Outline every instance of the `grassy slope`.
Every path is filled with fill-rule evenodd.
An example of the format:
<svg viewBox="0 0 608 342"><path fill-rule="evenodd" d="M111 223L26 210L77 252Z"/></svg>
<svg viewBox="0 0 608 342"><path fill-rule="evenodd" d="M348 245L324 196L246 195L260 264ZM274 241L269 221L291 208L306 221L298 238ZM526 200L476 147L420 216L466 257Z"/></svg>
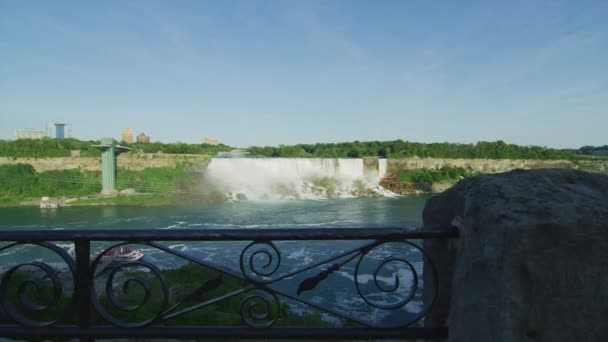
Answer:
<svg viewBox="0 0 608 342"><path fill-rule="evenodd" d="M82 171L77 169L57 171L36 172L30 164L17 164L15 165L0 165L0 206L14 206L25 200L39 200L42 196L59 197L79 197L99 194L101 190L101 172ZM119 196L110 198L83 199L70 203L74 205L164 205L173 203L180 199L180 194L194 192L192 185L184 184L191 175L182 164L175 167L168 167L150 168L139 171L120 170L117 179L117 190L132 188L138 192L146 193L150 195L126 196ZM197 179L198 175L192 177Z"/></svg>

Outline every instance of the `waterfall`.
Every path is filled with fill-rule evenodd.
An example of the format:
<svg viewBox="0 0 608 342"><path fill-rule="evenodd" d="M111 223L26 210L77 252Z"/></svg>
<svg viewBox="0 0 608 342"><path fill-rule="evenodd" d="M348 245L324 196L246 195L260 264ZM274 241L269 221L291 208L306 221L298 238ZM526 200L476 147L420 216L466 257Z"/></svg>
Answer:
<svg viewBox="0 0 608 342"><path fill-rule="evenodd" d="M223 193L230 199L262 200L267 199L314 199L380 196L390 196L395 195L377 185L386 172L386 159L371 158L359 159L333 158L213 158L207 169L205 176L206 184L213 187L215 191Z"/></svg>

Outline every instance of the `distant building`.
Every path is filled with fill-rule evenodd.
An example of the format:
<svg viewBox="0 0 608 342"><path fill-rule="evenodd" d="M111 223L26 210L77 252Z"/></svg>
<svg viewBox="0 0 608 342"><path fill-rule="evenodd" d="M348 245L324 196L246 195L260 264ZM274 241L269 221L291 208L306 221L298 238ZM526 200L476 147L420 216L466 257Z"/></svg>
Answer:
<svg viewBox="0 0 608 342"><path fill-rule="evenodd" d="M55 123L55 133L56 131L55 138L58 139L63 139L66 137L65 134L65 128L66 124L62 123Z"/></svg>
<svg viewBox="0 0 608 342"><path fill-rule="evenodd" d="M50 209L59 208L61 205L60 201L54 200L46 196L44 197L42 197L40 203L40 208L46 209Z"/></svg>
<svg viewBox="0 0 608 342"><path fill-rule="evenodd" d="M66 123L62 123L48 122L46 126L46 136L50 138L63 139L72 137L71 136L71 125Z"/></svg>
<svg viewBox="0 0 608 342"><path fill-rule="evenodd" d="M47 122L46 129L46 136L50 138L54 138L55 134L55 128L54 123L50 122Z"/></svg>
<svg viewBox="0 0 608 342"><path fill-rule="evenodd" d="M15 139L41 139L46 136L45 135L45 131L28 128L23 128L25 129L17 129L15 132Z"/></svg>
<svg viewBox="0 0 608 342"><path fill-rule="evenodd" d="M127 127L125 127L122 132L122 138L121 140L127 143L132 143L133 141L133 136L132 129Z"/></svg>
<svg viewBox="0 0 608 342"><path fill-rule="evenodd" d="M137 142L144 143L149 143L150 141L150 137L145 135L142 131L137 137Z"/></svg>
<svg viewBox="0 0 608 342"><path fill-rule="evenodd" d="M204 144L215 145L219 145L220 143L218 139L216 139L204 138L203 142Z"/></svg>

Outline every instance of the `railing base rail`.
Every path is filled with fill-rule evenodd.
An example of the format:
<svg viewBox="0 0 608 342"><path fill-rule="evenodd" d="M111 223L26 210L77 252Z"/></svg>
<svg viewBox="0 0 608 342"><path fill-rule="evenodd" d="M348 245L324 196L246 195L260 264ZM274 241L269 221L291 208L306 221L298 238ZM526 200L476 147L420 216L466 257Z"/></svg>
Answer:
<svg viewBox="0 0 608 342"><path fill-rule="evenodd" d="M82 329L76 326L58 326L34 329L16 326L0 326L0 336L12 338L36 337L55 338L85 338L89 337L102 338L160 338L183 339L189 338L206 339L230 338L249 339L365 339L373 338L378 339L437 339L448 338L448 328L410 328L381 330L368 328L326 328L276 327L265 329L257 329L246 327L214 327L210 328L200 327L151 327L132 329L123 329L115 327L97 327L86 329Z"/></svg>

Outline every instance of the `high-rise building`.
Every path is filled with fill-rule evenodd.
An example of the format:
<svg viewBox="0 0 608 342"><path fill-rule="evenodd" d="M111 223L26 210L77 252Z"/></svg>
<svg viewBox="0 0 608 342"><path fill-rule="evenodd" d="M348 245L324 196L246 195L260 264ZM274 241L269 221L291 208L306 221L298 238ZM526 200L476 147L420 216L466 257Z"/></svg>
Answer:
<svg viewBox="0 0 608 342"><path fill-rule="evenodd" d="M147 136L142 132L137 137L136 141L139 142L144 143L148 143L150 142L150 138L151 137Z"/></svg>
<svg viewBox="0 0 608 342"><path fill-rule="evenodd" d="M215 145L219 145L220 143L218 139L212 138L204 138L203 142L204 144Z"/></svg>
<svg viewBox="0 0 608 342"><path fill-rule="evenodd" d="M46 129L46 137L53 138L54 138L55 134L55 128L54 123L50 122L47 122Z"/></svg>
<svg viewBox="0 0 608 342"><path fill-rule="evenodd" d="M55 123L55 138L58 139L63 139L66 137L65 134L65 128L66 124L62 123Z"/></svg>
<svg viewBox="0 0 608 342"><path fill-rule="evenodd" d="M122 133L122 138L121 140L127 143L132 143L133 141L133 136L132 129L128 127L124 127Z"/></svg>
<svg viewBox="0 0 608 342"><path fill-rule="evenodd" d="M46 126L46 136L50 138L63 139L72 137L71 136L71 125L66 123L62 123L48 122Z"/></svg>
<svg viewBox="0 0 608 342"><path fill-rule="evenodd" d="M45 131L28 128L23 128L25 129L19 129L15 130L15 139L42 139L45 135Z"/></svg>

